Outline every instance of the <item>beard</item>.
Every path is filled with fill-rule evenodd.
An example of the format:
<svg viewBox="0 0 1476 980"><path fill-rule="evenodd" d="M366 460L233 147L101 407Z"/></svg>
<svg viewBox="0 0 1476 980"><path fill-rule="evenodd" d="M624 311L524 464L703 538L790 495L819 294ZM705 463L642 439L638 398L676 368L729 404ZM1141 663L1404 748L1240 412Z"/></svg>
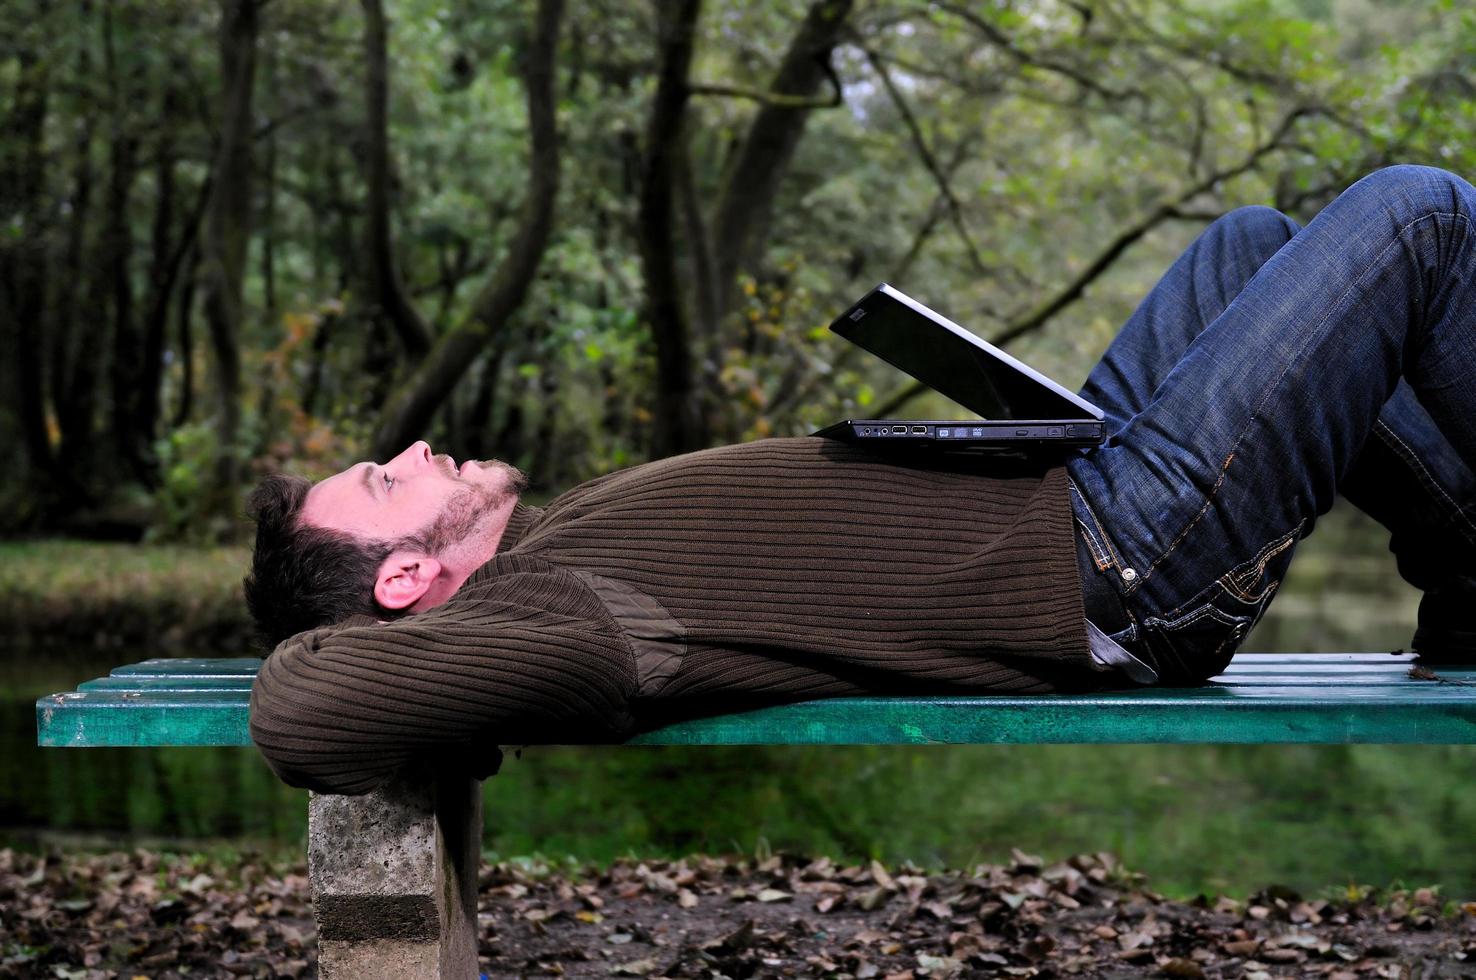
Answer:
<svg viewBox="0 0 1476 980"><path fill-rule="evenodd" d="M478 483L463 488L449 499L440 514L421 531L402 540L399 546L434 556L440 556L478 531L487 517L505 506L510 499L520 496L529 483L526 475L511 465L498 461L477 461L476 465L482 469L499 471L505 477L497 486L489 486Z"/></svg>

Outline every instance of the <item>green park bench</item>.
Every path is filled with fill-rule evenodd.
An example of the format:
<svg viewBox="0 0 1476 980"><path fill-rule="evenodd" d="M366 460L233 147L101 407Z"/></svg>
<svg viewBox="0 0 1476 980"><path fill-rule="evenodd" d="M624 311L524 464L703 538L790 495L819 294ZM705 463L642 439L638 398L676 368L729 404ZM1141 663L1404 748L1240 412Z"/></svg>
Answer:
<svg viewBox="0 0 1476 980"><path fill-rule="evenodd" d="M1436 666L1437 673L1414 671L1412 654L1238 655L1225 673L1195 689L1145 689L1089 695L873 697L823 699L682 722L632 737L626 745L1100 743L1357 743L1476 744L1476 667ZM476 894L482 823L480 781L433 776L407 767L373 793L352 797L310 793L308 861L319 940L320 977L476 978ZM260 659L150 659L37 701L38 744L50 747L248 745L248 697Z"/></svg>

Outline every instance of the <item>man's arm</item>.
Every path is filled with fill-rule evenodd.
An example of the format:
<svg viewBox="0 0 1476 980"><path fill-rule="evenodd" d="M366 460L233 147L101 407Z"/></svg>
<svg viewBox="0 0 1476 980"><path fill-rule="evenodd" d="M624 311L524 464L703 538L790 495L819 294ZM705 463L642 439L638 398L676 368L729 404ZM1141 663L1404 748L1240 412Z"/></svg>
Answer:
<svg viewBox="0 0 1476 980"><path fill-rule="evenodd" d="M636 688L636 665L629 647L588 591L566 574L531 576L524 574L493 581L428 613L383 625L371 624L311 630L284 641L264 663L253 685L250 706L250 734L273 769L287 784L326 793L359 794L373 790L394 770L417 758L429 765L455 765L478 777L496 771L500 755L497 745L569 741L619 741L628 735L633 725L629 705Z"/></svg>

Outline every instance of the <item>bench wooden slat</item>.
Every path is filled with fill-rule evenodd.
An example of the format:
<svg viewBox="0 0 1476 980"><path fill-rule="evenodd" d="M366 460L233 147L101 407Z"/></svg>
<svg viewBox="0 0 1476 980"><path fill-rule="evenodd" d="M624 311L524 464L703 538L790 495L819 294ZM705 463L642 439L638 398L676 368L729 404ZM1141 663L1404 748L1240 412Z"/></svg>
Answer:
<svg viewBox="0 0 1476 980"><path fill-rule="evenodd" d="M1232 686L1249 683L1346 685L1351 684L1380 684L1394 687L1432 685L1431 681L1416 680L1408 677L1409 667L1375 670L1370 668L1335 671L1290 671L1268 666L1263 668L1223 674L1213 679L1211 683ZM1476 670L1467 667L1449 668L1433 668L1439 680L1435 682L1441 686L1470 686L1476 683Z"/></svg>
<svg viewBox="0 0 1476 980"><path fill-rule="evenodd" d="M1306 676L1310 677L1327 676L1399 676L1407 673L1413 664L1407 662L1396 664L1268 664L1246 665L1234 670L1226 671L1216 679L1228 682L1246 676ZM1463 673L1469 676L1473 670L1469 666L1447 668L1441 667L1430 668L1443 676Z"/></svg>
<svg viewBox="0 0 1476 980"><path fill-rule="evenodd" d="M51 747L152 746L180 745L197 746L235 746L251 744L248 727L249 692L146 692L111 691L105 692L68 692L44 696L37 701L38 745Z"/></svg>
<svg viewBox="0 0 1476 980"><path fill-rule="evenodd" d="M1226 674L1259 663L1264 660L1273 660L1277 663L1322 665L1333 664L1409 664L1414 654L1406 653L1374 652L1356 653L1347 652L1343 653L1279 653L1275 654L1239 653L1227 668Z"/></svg>
<svg viewBox="0 0 1476 980"><path fill-rule="evenodd" d="M1246 695L1253 689L1263 695L1268 688L1283 688L1294 692L1320 688L1346 692L1352 688L1375 688L1389 696L1389 685L1407 670L1304 674L1268 671L1255 673L1223 674L1210 682L1209 688L1196 689L1196 694L1203 695L1212 688L1226 688ZM100 677L82 682L76 688L84 692L137 692L148 695L153 692L194 691L240 692L245 697L251 690L251 677L181 677ZM1476 688L1476 670L1442 670L1438 673L1445 682L1435 686L1450 690L1455 697L1474 697L1455 694L1454 688Z"/></svg>
<svg viewBox="0 0 1476 980"><path fill-rule="evenodd" d="M1222 675L1203 687L1187 689L1149 688L1093 695L882 697L824 699L678 723L633 737L627 745L791 744L1147 743L1476 743L1476 666L1435 667L1446 684L1409 678L1412 655L1243 655ZM37 700L38 745L52 746L249 745L248 710L250 681L260 662L252 657L217 661L156 659L114 670L112 676L84 683L79 691L49 695Z"/></svg>
<svg viewBox="0 0 1476 980"><path fill-rule="evenodd" d="M234 658L154 658L130 665L121 666L110 671L111 676L243 676L249 680L255 676L262 662L261 658L249 657Z"/></svg>
<svg viewBox="0 0 1476 980"><path fill-rule="evenodd" d="M1389 675L1402 675L1407 668L1392 671L1384 670L1324 671L1304 673L1267 668L1254 672L1227 673L1211 682L1212 686L1231 688L1240 691L1248 688L1283 687L1290 689L1322 688L1381 687L1386 689L1396 678ZM176 677L113 676L81 682L78 691L127 691L144 692L191 691L248 692L253 683L250 677L196 675ZM1441 687L1476 687L1476 670L1441 670L1437 673L1445 682Z"/></svg>
<svg viewBox="0 0 1476 980"><path fill-rule="evenodd" d="M141 692L158 691L250 691L254 679L250 676L224 675L187 675L175 676L131 675L113 676L81 682L78 686L78 691L137 691Z"/></svg>

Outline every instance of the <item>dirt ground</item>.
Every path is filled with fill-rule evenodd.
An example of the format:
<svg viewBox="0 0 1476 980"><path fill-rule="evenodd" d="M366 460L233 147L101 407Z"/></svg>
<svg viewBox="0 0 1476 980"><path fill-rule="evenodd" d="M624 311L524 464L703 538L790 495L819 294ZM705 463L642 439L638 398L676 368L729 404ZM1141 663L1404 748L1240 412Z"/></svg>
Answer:
<svg viewBox="0 0 1476 980"><path fill-rule="evenodd" d="M559 871L528 861L484 864L480 875L479 930L482 968L489 977L707 978L807 977L866 980L959 980L978 977L1187 978L1397 978L1476 977L1476 904L1451 902L1432 889L1308 898L1273 888L1242 902L1224 898L1169 902L1107 854L1079 855L1054 864L1016 851L1012 863L930 874L909 866L853 865L778 853L764 860L696 855L677 861L621 861L604 873ZM0 977L93 980L97 978L314 977L315 939L305 868L246 859L229 867L137 849L132 852L35 856L0 849Z"/></svg>

